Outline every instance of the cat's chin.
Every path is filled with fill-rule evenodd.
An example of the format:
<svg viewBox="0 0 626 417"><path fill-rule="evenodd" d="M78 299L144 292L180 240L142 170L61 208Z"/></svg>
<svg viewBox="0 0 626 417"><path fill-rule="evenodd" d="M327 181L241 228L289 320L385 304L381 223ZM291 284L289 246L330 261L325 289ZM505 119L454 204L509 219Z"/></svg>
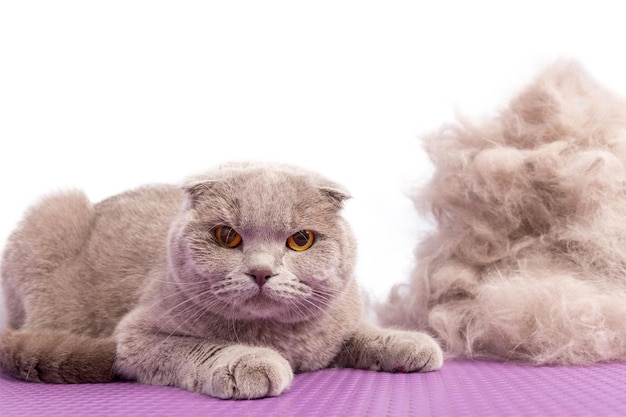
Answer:
<svg viewBox="0 0 626 417"><path fill-rule="evenodd" d="M257 320L270 321L281 323L294 323L309 320L313 317L312 312L303 308L297 300L289 299L282 299L267 293L260 292L254 296L243 300L237 300L229 310L232 315L231 319L251 321Z"/></svg>
<svg viewBox="0 0 626 417"><path fill-rule="evenodd" d="M291 308L284 304L284 300L277 300L267 294L259 293L258 295L245 301L241 307L240 311L252 319L258 319L275 321L280 322L290 322L303 320L305 318L299 315L301 317L294 317L295 315Z"/></svg>

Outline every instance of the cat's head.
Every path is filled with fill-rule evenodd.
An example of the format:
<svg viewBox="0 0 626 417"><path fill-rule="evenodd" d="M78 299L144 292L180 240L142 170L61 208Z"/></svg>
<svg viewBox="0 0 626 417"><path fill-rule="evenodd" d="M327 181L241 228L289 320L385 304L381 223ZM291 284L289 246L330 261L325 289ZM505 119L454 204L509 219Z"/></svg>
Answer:
<svg viewBox="0 0 626 417"><path fill-rule="evenodd" d="M247 320L266 319L282 322L302 321L325 313L328 308L345 289L351 279L355 260L355 248L354 239L347 223L340 215L343 201L349 197L343 188L317 174L291 166L279 165L238 163L226 165L204 175L190 179L185 185L186 203L170 234L170 267L179 287L190 301L226 318Z"/></svg>

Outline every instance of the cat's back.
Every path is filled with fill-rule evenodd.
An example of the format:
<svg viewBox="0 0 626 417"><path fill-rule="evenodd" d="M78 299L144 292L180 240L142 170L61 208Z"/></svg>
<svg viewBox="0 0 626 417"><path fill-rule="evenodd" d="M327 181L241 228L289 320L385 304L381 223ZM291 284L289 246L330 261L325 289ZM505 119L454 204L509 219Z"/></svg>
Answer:
<svg viewBox="0 0 626 417"><path fill-rule="evenodd" d="M171 185L150 185L113 196L94 205L94 220L88 243L85 248L85 255L97 270L100 263L107 263L102 267L132 267L131 265L125 266L124 260L135 260L153 258L158 253L165 251L165 244L169 228L176 215L180 212L183 201L183 192L178 187Z"/></svg>
<svg viewBox="0 0 626 417"><path fill-rule="evenodd" d="M83 192L76 190L57 193L45 197L27 211L23 219L9 238L3 260L3 270L14 264L29 264L40 273L53 272L62 262L83 257L86 261L97 261L127 253L124 257L128 258L139 252L164 244L169 226L181 207L184 193L177 187L172 185L152 185L142 187L113 196L93 205Z"/></svg>
<svg viewBox="0 0 626 417"><path fill-rule="evenodd" d="M119 317L125 313L136 299L145 279L153 270L164 267L166 242L169 226L181 207L183 194L179 188L171 185L152 185L121 193L93 205L82 191L68 191L47 196L27 211L26 215L8 240L2 261L2 281L8 309L9 327L18 328L28 322L29 316L71 323L108 332ZM96 316L111 318L98 325L77 317ZM31 297L42 312L26 312L24 306Z"/></svg>

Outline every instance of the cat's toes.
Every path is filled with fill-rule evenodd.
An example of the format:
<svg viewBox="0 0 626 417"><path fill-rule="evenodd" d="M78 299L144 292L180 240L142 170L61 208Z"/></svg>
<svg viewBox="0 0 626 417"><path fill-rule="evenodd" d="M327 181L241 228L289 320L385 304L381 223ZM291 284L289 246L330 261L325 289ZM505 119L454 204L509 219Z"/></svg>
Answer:
<svg viewBox="0 0 626 417"><path fill-rule="evenodd" d="M211 386L212 390L211 395L225 399L251 399L278 396L290 386L293 379L293 371L288 361L274 351L267 349L249 349L249 351L239 355L230 362L222 366L213 373Z"/></svg>
<svg viewBox="0 0 626 417"><path fill-rule="evenodd" d="M387 345L388 355L382 359L380 365L382 370L390 372L428 372L440 369L443 364L443 354L442 350L435 340L423 333L411 332L395 332L391 335Z"/></svg>

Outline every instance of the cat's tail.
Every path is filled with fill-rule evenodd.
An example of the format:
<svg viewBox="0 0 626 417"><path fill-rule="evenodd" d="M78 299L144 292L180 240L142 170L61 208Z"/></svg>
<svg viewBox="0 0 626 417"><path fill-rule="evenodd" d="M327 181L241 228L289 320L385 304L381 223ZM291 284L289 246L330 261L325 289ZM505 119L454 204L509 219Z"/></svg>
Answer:
<svg viewBox="0 0 626 417"><path fill-rule="evenodd" d="M66 191L45 197L27 211L23 219L7 241L1 264L2 283L7 312L8 326L15 329L22 328L33 313L26 311L26 298L38 296L38 301L32 304L39 305L50 297L50 286L60 281L48 278L67 260L74 258L84 249L95 220L95 209L84 193L80 191ZM45 280L49 284L40 285L41 280Z"/></svg>
<svg viewBox="0 0 626 417"><path fill-rule="evenodd" d="M6 373L16 378L28 381L54 383L94 383L111 382L115 380L114 365L116 350L116 344L114 338L93 338L55 331L23 331L6 329L0 335L0 368Z"/></svg>
<svg viewBox="0 0 626 417"><path fill-rule="evenodd" d="M73 258L83 250L95 220L95 210L92 204L84 193L78 190L70 190L47 196L30 208L17 228L9 239L3 262L3 267L7 264L27 265L31 269L48 274L50 270L58 267L59 263L69 258Z"/></svg>

